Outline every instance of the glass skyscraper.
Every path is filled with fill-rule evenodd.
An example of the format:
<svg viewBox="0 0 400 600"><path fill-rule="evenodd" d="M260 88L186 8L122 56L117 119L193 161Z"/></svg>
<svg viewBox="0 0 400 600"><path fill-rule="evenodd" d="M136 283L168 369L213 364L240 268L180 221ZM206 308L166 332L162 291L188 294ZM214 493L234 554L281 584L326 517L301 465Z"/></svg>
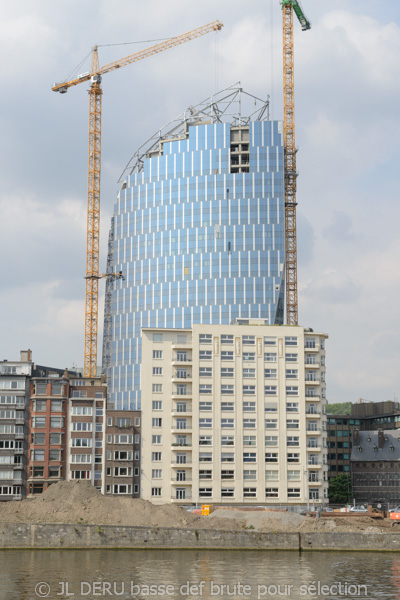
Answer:
<svg viewBox="0 0 400 600"><path fill-rule="evenodd" d="M115 206L109 264L113 272L122 271L124 278L109 284L108 328L103 343L110 349L104 367L108 375L110 387L110 401L116 409L141 409L140 385L141 327L188 328L197 323L230 324L234 319L258 318L269 324L280 324L283 320L284 284L284 174L282 122L268 120L268 104L243 92L240 88L229 88L222 93L190 109L152 137L132 158ZM246 117L242 115L246 101L251 108Z"/></svg>

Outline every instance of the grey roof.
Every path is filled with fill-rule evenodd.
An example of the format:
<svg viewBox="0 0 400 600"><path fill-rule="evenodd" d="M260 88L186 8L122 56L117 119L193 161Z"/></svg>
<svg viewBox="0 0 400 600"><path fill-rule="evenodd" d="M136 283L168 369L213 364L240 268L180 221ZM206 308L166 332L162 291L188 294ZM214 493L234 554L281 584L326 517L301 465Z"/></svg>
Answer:
<svg viewBox="0 0 400 600"><path fill-rule="evenodd" d="M379 449L378 431L358 431L358 445L354 445L354 431L353 434L353 446L351 456L351 461L367 461L371 462L376 461L391 461L400 460L400 431L386 431L382 431L383 437L383 447Z"/></svg>

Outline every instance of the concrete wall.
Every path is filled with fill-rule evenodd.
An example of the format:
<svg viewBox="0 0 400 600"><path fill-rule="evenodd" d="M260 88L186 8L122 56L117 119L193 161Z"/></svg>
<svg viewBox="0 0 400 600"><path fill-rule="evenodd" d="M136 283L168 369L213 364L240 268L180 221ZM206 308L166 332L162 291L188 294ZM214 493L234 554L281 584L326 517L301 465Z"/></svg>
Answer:
<svg viewBox="0 0 400 600"><path fill-rule="evenodd" d="M81 525L37 524L4 524L0 525L0 549L19 548L162 548L230 549L293 550L369 550L400 551L400 533L262 533L250 531L227 531L161 528Z"/></svg>

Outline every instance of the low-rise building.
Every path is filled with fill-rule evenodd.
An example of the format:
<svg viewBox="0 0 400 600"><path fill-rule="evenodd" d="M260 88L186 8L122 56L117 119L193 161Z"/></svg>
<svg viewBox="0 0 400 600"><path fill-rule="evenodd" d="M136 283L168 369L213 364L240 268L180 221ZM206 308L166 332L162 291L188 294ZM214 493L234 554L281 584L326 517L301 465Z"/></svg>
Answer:
<svg viewBox="0 0 400 600"><path fill-rule="evenodd" d="M399 436L396 432L382 430L372 431L353 430L353 446L351 456L352 486L353 496L357 504L379 504L383 507L391 506L400 504L400 441Z"/></svg>
<svg viewBox="0 0 400 600"><path fill-rule="evenodd" d="M294 504L321 503L327 498L325 345L326 335L301 327L265 325L262 321L239 320L233 325L194 325L191 330L142 329L142 462L141 497L157 503L233 503Z"/></svg>

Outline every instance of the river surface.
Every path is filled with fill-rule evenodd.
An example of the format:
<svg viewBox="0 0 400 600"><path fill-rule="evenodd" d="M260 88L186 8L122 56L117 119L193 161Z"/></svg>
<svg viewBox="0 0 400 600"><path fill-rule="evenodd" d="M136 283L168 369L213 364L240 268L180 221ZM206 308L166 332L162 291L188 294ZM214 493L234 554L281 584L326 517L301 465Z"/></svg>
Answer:
<svg viewBox="0 0 400 600"><path fill-rule="evenodd" d="M149 599L227 600L289 598L293 600L323 598L330 600L342 598L380 599L400 599L400 554L367 552L302 552L271 551L119 550L0 550L0 600L35 600L39 598L71 600Z"/></svg>

